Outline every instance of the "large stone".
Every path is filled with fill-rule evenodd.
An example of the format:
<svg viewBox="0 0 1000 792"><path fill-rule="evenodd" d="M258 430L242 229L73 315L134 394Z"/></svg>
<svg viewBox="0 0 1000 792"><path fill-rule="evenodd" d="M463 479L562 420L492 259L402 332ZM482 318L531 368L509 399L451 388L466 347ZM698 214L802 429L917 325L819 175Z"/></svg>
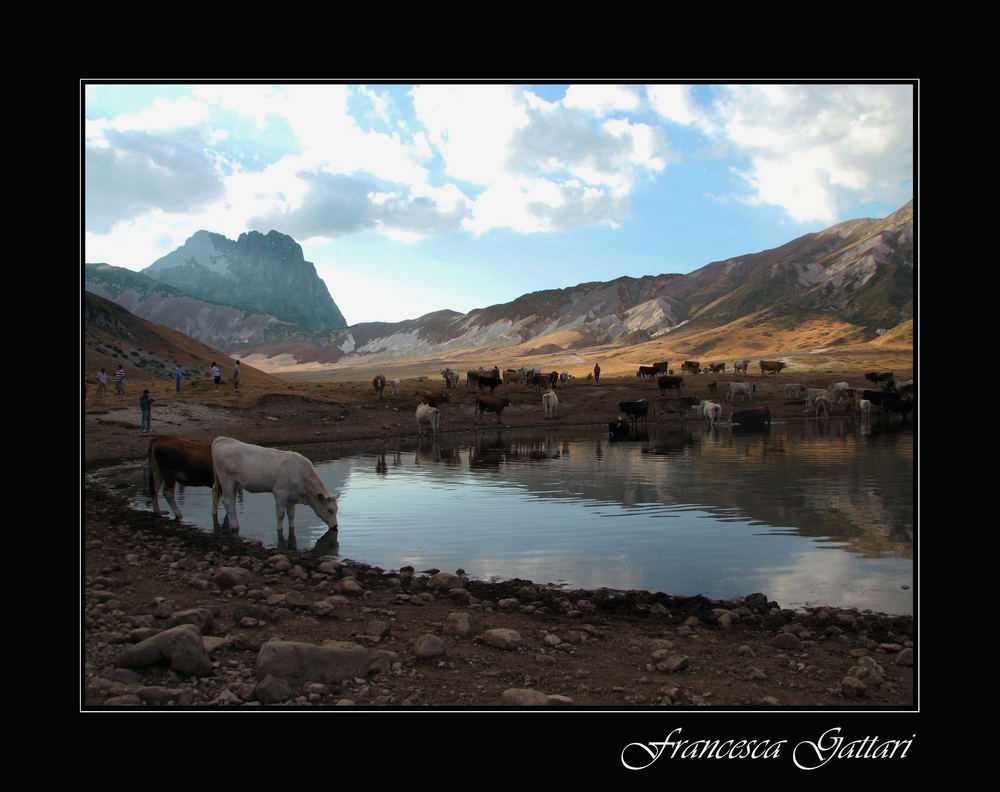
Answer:
<svg viewBox="0 0 1000 792"><path fill-rule="evenodd" d="M338 641L329 641L319 645L288 641L272 640L264 644L258 654L256 665L258 678L262 679L270 674L290 682L338 682L367 675L370 667L368 651L357 643Z"/></svg>
<svg viewBox="0 0 1000 792"><path fill-rule="evenodd" d="M159 633L123 650L114 660L114 666L127 668L153 665L160 662L169 661L170 667L179 673L190 676L206 676L213 673L212 662L204 646L198 626L191 624L182 624Z"/></svg>

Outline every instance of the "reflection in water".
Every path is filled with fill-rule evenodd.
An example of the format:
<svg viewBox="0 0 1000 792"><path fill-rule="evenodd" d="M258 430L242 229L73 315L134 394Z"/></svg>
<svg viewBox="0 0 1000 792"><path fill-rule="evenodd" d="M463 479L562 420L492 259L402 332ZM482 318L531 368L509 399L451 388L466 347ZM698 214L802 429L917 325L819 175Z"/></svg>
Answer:
<svg viewBox="0 0 1000 792"><path fill-rule="evenodd" d="M913 530L913 429L881 423L828 419L773 424L768 430L744 433L697 423L657 427L611 443L602 427L532 433L483 430L468 436L425 437L374 453L364 450L321 464L314 448L306 450L330 491L340 492L340 532L330 532L324 524L297 528L300 536L277 537L287 547L332 557L345 556L388 568L412 564L418 568L465 569L476 578L517 577L584 588L644 588L723 599L761 591L786 607L825 604L895 613L911 613ZM272 495L243 494L240 503L243 535L276 547ZM178 496L188 520L211 509L194 503L196 496L210 500L210 490L192 487Z"/></svg>

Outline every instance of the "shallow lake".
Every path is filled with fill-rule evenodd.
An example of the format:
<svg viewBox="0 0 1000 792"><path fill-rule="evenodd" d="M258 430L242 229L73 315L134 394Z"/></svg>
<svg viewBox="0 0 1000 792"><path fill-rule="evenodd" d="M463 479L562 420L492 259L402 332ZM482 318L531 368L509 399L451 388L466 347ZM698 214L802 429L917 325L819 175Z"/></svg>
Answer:
<svg viewBox="0 0 1000 792"><path fill-rule="evenodd" d="M295 537L276 532L273 496L243 492L238 505L243 538L338 558L347 558L385 568L460 569L476 579L519 578L577 588L645 589L724 600L760 591L787 609L826 604L901 615L913 613L914 481L916 473L912 425L834 419L773 424L769 432L742 433L726 427L709 429L699 422L656 429L629 441L609 442L604 428L568 428L543 432L488 431L419 442L377 441L349 446L297 448L312 460L330 492L340 493L339 532L329 532L307 505L297 507ZM211 531L210 489L179 487L178 500L187 522ZM131 492L137 507L152 508L140 491L141 469L102 472L101 476Z"/></svg>

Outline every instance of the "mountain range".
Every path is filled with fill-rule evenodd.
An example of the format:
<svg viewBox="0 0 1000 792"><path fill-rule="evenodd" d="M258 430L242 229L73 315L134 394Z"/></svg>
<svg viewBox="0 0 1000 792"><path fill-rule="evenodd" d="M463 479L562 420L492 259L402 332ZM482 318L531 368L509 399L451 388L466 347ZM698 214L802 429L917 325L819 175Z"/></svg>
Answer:
<svg viewBox="0 0 1000 792"><path fill-rule="evenodd" d="M887 333L911 343L914 293L914 234L912 201L884 219L854 219L793 240L781 247L708 264L690 273L627 277L526 294L512 301L462 313L440 310L412 320L346 325L326 287L293 239L277 232L242 234L237 242L199 230L182 247L138 273L102 264L86 264L85 287L143 318L166 325L225 352L274 369L313 365L360 367L405 360L447 361L451 359L567 355L645 344L652 349L667 345L685 355L734 354L738 348L766 350L774 335L795 327L801 346L821 346L872 341Z"/></svg>

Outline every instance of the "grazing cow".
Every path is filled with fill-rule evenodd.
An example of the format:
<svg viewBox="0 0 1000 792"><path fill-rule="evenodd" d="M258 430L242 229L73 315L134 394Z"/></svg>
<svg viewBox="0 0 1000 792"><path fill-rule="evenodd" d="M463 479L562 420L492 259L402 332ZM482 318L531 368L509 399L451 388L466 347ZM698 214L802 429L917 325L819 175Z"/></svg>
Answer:
<svg viewBox="0 0 1000 792"><path fill-rule="evenodd" d="M619 417L610 422L609 423L609 440L614 440L627 438L629 433L629 424L620 415Z"/></svg>
<svg viewBox="0 0 1000 792"><path fill-rule="evenodd" d="M399 378L395 378L390 381L391 391L392 395L399 395L399 393L401 382Z"/></svg>
<svg viewBox="0 0 1000 792"><path fill-rule="evenodd" d="M382 399L382 393L386 384L386 379L384 375L380 374L374 377L372 383L374 389L377 394L378 399Z"/></svg>
<svg viewBox="0 0 1000 792"><path fill-rule="evenodd" d="M554 390L549 390L542 395L542 402L545 419L553 418L557 418L558 398Z"/></svg>
<svg viewBox="0 0 1000 792"><path fill-rule="evenodd" d="M480 416L487 411L497 413L497 423L501 424L502 414L503 410L512 403L509 398L476 396L476 405L475 422L478 422Z"/></svg>
<svg viewBox="0 0 1000 792"><path fill-rule="evenodd" d="M686 373L697 374L700 372L700 362L696 361L683 361L681 369L682 373Z"/></svg>
<svg viewBox="0 0 1000 792"><path fill-rule="evenodd" d="M416 408L415 417L418 427L418 435L423 437L425 426L430 426L434 435L437 435L439 429L440 413L439 409L426 403L421 403Z"/></svg>
<svg viewBox="0 0 1000 792"><path fill-rule="evenodd" d="M787 365L782 361L772 361L760 360L759 363L761 375L768 373L777 374Z"/></svg>
<svg viewBox="0 0 1000 792"><path fill-rule="evenodd" d="M806 398L808 390L805 385L792 383L793 384L786 384L784 391L784 399L799 399Z"/></svg>
<svg viewBox="0 0 1000 792"><path fill-rule="evenodd" d="M869 417L872 407L872 403L867 399L861 399L857 401L857 407L860 414L863 418Z"/></svg>
<svg viewBox="0 0 1000 792"><path fill-rule="evenodd" d="M646 424L649 404L644 400L638 400L640 401L618 402L617 405L620 411L629 417L632 425L635 426L640 418Z"/></svg>
<svg viewBox="0 0 1000 792"><path fill-rule="evenodd" d="M891 371L873 371L865 373L864 378L876 386L883 382L892 383L891 388L888 384L885 386L891 390L895 387L894 378L894 373Z"/></svg>
<svg viewBox="0 0 1000 792"><path fill-rule="evenodd" d="M449 393L445 392L439 392L418 390L415 394L416 404L420 404L425 403L433 407L440 407L442 403L450 402L451 398Z"/></svg>
<svg viewBox="0 0 1000 792"><path fill-rule="evenodd" d="M636 376L642 379L646 379L647 377L651 379L657 374L657 369L653 366L639 366Z"/></svg>
<svg viewBox="0 0 1000 792"><path fill-rule="evenodd" d="M721 405L708 401L701 401L702 415L711 427L713 425L718 426L722 417L722 410Z"/></svg>
<svg viewBox="0 0 1000 792"><path fill-rule="evenodd" d="M657 397L654 401L655 420L659 422L666 414L675 413L679 414L682 422L686 420L687 414L693 406L701 404L701 400L695 397Z"/></svg>
<svg viewBox="0 0 1000 792"><path fill-rule="evenodd" d="M177 520L181 520L183 516L177 505L174 492L176 483L188 486L212 487L214 480L214 473L212 467L211 446L168 435L156 435L150 439L147 448L147 459L150 472L149 493L155 514L161 515L158 500L158 493L162 487L163 493ZM213 524L217 520L213 510Z"/></svg>
<svg viewBox="0 0 1000 792"><path fill-rule="evenodd" d="M752 393L759 390L759 386L755 383L745 383L729 382L728 401L734 404L736 395L744 395L752 401Z"/></svg>
<svg viewBox="0 0 1000 792"><path fill-rule="evenodd" d="M239 532L239 525L236 510L236 491L238 486L248 492L271 492L275 498L277 529L280 534L287 512L289 533L294 533L294 520L295 504L306 503L330 529L338 530L337 497L329 493L312 464L307 458L296 452L253 445L228 437L216 437L211 446L215 483L213 487L213 510L220 494L232 529Z"/></svg>
<svg viewBox="0 0 1000 792"><path fill-rule="evenodd" d="M766 406L760 406L758 407L748 408L738 411L733 411L730 421L743 427L755 427L770 426L771 422L770 409Z"/></svg>
<svg viewBox="0 0 1000 792"><path fill-rule="evenodd" d="M658 378L657 384L660 394L665 396L665 391L669 389L673 389L677 390L678 396L682 394L684 378L679 376L662 376Z"/></svg>
<svg viewBox="0 0 1000 792"><path fill-rule="evenodd" d="M724 373L726 364L723 362L719 362L715 363L710 363L708 366L709 371L712 373Z"/></svg>
<svg viewBox="0 0 1000 792"><path fill-rule="evenodd" d="M749 363L749 359L740 359L738 360L734 360L733 367L734 365L734 372L738 374L742 371L742 373L746 376Z"/></svg>

